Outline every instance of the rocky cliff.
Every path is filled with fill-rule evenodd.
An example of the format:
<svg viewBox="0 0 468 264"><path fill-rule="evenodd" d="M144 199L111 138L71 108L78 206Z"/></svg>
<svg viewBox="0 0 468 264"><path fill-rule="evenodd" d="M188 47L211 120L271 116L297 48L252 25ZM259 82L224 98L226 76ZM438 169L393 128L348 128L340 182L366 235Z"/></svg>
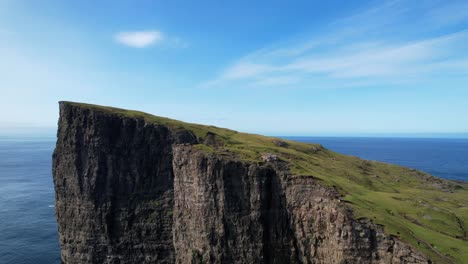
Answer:
<svg viewBox="0 0 468 264"><path fill-rule="evenodd" d="M287 158L259 159L248 159L227 147L223 137L214 132L206 132L174 124L164 119L158 123L135 112L123 113L92 106L61 102L57 144L53 159L53 172L56 195L56 212L63 263L429 263L429 259L413 246L403 242L394 236L385 234L383 227L365 219L356 219L351 208L337 189L312 176L295 175Z"/></svg>

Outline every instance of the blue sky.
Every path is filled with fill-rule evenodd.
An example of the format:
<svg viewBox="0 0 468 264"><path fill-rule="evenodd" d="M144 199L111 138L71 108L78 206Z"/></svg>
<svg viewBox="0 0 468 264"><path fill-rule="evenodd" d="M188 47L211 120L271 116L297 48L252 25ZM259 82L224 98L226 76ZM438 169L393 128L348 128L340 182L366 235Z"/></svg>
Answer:
<svg viewBox="0 0 468 264"><path fill-rule="evenodd" d="M58 100L79 101L135 109L190 122L211 124L243 131L273 135L337 135L439 133L468 133L468 1L254 1L105 1L41 1L1 0L0 7L0 129L7 131L54 128L57 122Z"/></svg>

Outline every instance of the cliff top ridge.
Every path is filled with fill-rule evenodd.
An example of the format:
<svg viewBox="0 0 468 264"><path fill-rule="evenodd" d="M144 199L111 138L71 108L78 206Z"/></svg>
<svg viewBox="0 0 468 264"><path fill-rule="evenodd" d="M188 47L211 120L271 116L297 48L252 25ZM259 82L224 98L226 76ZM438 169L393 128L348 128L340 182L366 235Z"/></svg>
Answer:
<svg viewBox="0 0 468 264"><path fill-rule="evenodd" d="M409 243L426 254L435 261L445 262L449 259L461 263L468 258L468 184L438 178L417 170L379 162L365 160L333 152L317 144L308 144L277 138L238 132L233 130L211 126L188 123L164 117L160 117L138 111L81 103L62 101L60 106L75 108L85 111L93 111L100 114L139 119L149 124L166 126L173 131L184 131L192 134L196 140L193 145L208 155L221 155L242 161L264 163L273 162L283 162L288 165L292 177L297 176L310 176L320 180L326 185L334 188L343 196L342 200L351 207L356 218L365 218L383 226L387 234L391 234Z"/></svg>

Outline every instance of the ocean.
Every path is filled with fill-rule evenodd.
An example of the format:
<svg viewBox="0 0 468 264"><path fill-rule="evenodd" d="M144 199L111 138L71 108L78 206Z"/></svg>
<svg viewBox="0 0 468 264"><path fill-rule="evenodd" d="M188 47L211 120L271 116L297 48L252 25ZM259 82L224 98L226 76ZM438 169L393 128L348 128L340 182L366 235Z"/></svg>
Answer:
<svg viewBox="0 0 468 264"><path fill-rule="evenodd" d="M0 138L0 263L20 263L47 264L60 263L60 251L58 243L57 225L55 221L54 210L54 193L51 172L51 158L55 143L53 139ZM393 163L418 169L443 178L468 181L468 139L457 139L373 138L341 138L311 137L289 137L289 139L305 142L319 143L328 148L337 152L357 156L366 159Z"/></svg>
<svg viewBox="0 0 468 264"><path fill-rule="evenodd" d="M0 263L16 264L17 263L46 264L60 263L60 251L58 243L57 227L54 214L54 192L51 171L52 154L55 144L54 139L0 139Z"/></svg>
<svg viewBox="0 0 468 264"><path fill-rule="evenodd" d="M380 161L418 169L439 177L454 180L461 180L468 181L468 138L371 138L355 137L351 138L341 137L289 137L288 139L304 142L313 143L319 143L331 150L341 153L356 156L364 159Z"/></svg>

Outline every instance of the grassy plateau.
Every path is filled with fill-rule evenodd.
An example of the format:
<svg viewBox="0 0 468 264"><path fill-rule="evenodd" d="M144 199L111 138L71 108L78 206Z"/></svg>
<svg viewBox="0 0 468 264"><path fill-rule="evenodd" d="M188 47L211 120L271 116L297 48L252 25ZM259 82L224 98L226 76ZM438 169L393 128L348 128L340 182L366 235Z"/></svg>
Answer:
<svg viewBox="0 0 468 264"><path fill-rule="evenodd" d="M369 161L336 153L324 148L318 144L309 144L252 134L242 133L227 129L183 122L136 111L87 104L64 102L73 105L132 118L143 119L147 122L164 125L176 130L190 130L199 138L199 142L204 142L208 135L215 140L216 144L198 144L197 147L207 152L233 156L241 160L252 162L261 162L263 153L276 154L281 160L289 163L292 174L311 176L319 179L326 185L335 187L342 195L352 209L356 218L367 218L378 224L383 225L386 233L396 236L412 245L428 256L436 263L468 263L468 183L441 179L413 169L374 161Z"/></svg>

